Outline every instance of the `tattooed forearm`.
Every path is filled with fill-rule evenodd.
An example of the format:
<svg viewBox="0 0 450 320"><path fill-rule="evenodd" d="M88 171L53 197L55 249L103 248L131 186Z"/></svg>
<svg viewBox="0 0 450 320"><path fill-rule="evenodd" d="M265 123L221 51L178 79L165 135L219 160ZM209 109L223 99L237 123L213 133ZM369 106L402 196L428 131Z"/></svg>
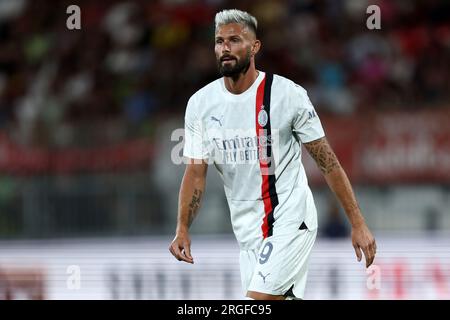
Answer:
<svg viewBox="0 0 450 320"><path fill-rule="evenodd" d="M202 193L204 193L208 165L205 163L200 164L191 164L187 165L181 184L179 193L178 204L177 233L185 233L189 231L189 228L198 213L202 200Z"/></svg>
<svg viewBox="0 0 450 320"><path fill-rule="evenodd" d="M199 189L194 189L194 194L192 197L191 202L189 205L188 225L190 226L192 223L198 209L199 209L201 202L202 191Z"/></svg>
<svg viewBox="0 0 450 320"><path fill-rule="evenodd" d="M337 158L327 141L325 137L314 141L304 144L309 153L314 159L323 173L328 185L335 194L341 203L350 222L353 227L361 226L364 222L364 218L357 203L351 184L345 172L341 167Z"/></svg>
<svg viewBox="0 0 450 320"><path fill-rule="evenodd" d="M334 170L340 168L339 162L335 154L331 148L326 138L324 136L323 138L304 144L305 147L311 156L316 162L318 166L323 174L329 174Z"/></svg>

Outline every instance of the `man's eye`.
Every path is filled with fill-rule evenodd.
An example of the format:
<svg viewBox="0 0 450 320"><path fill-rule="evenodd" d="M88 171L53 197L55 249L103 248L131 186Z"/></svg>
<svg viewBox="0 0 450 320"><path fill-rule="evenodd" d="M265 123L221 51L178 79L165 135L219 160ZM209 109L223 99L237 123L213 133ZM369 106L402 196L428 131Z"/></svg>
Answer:
<svg viewBox="0 0 450 320"><path fill-rule="evenodd" d="M216 44L220 44L224 41L221 40L216 40Z"/></svg>

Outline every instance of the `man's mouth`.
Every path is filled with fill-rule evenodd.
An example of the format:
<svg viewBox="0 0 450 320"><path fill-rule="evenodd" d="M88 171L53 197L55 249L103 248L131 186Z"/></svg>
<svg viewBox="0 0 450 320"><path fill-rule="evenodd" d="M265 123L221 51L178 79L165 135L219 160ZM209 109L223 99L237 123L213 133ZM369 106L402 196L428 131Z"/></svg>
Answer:
<svg viewBox="0 0 450 320"><path fill-rule="evenodd" d="M224 62L236 60L235 58L231 57L222 57L221 60L221 62Z"/></svg>

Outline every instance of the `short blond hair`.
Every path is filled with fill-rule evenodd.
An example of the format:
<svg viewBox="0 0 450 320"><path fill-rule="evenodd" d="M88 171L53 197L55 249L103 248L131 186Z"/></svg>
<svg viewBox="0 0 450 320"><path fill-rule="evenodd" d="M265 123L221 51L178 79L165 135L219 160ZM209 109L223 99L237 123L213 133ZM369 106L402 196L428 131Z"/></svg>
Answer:
<svg viewBox="0 0 450 320"><path fill-rule="evenodd" d="M218 12L215 16L215 31L217 32L218 28L221 26L232 23L238 23L243 25L250 30L256 35L257 27L257 21L255 17L251 15L247 12L236 9L228 9Z"/></svg>

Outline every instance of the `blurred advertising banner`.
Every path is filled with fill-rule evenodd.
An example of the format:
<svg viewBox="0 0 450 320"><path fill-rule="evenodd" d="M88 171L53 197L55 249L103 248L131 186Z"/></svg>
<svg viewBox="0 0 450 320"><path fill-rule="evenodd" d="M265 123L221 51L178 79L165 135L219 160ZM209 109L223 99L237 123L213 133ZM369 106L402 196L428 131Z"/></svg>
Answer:
<svg viewBox="0 0 450 320"><path fill-rule="evenodd" d="M192 236L193 265L177 261L167 252L171 237L155 237L130 239L120 238L103 239L53 240L26 242L0 242L0 270L8 270L0 274L0 280L10 279L9 286L0 286L0 298L33 298L33 295L20 295L26 287L31 288L38 278L45 284L37 283L42 299L167 299L173 300L208 299L216 300L229 299L243 299L239 268L239 250L232 236L218 236ZM317 239L311 257L305 299L386 299L390 300L409 299L450 299L450 239L447 234L430 236L420 235L404 237L393 237L381 236L377 238L378 252L374 265L366 269L363 262L357 263L350 239Z"/></svg>
<svg viewBox="0 0 450 320"><path fill-rule="evenodd" d="M111 146L103 146L87 148L66 148L54 149L39 147L25 147L14 143L4 134L0 134L0 171L10 173L21 175L49 173L65 173L98 172L124 170L132 168L140 168L148 166L152 155L152 148L150 143L145 139L141 139L124 142Z"/></svg>
<svg viewBox="0 0 450 320"><path fill-rule="evenodd" d="M45 284L45 275L41 269L34 267L14 266L4 267L0 264L0 300L26 299L29 300L41 300L45 299L45 294L44 290Z"/></svg>
<svg viewBox="0 0 450 320"><path fill-rule="evenodd" d="M375 182L419 182L423 181L442 182L450 182L450 111L430 113L426 112L414 112L410 114L398 113L381 115L375 118L370 130L367 131L360 147L362 156L359 158L362 177Z"/></svg>
<svg viewBox="0 0 450 320"><path fill-rule="evenodd" d="M450 110L412 112L408 113L404 112L380 113L349 118L332 118L324 117L322 121L326 131L327 136L343 166L353 182L382 184L391 183L450 183ZM312 183L320 183L324 181L319 171L315 169L311 159L305 159L306 170Z"/></svg>

